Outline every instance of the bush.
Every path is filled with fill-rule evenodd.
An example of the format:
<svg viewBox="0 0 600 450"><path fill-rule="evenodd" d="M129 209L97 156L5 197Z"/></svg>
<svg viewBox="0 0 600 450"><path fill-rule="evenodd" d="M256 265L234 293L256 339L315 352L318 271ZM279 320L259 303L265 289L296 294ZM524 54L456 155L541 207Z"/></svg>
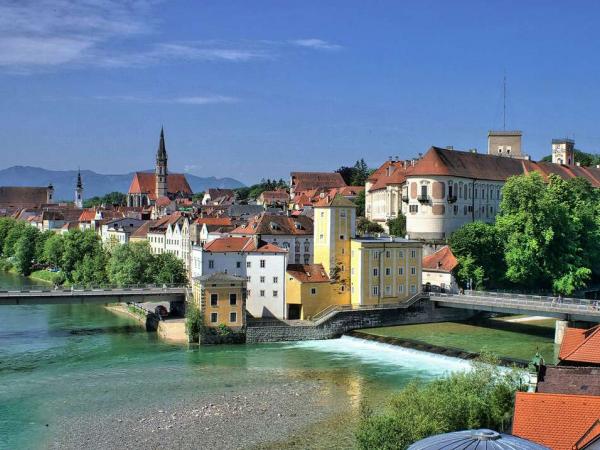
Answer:
<svg viewBox="0 0 600 450"><path fill-rule="evenodd" d="M509 430L514 403L514 393L522 388L521 373L515 370L502 370L497 365L497 360L487 355L482 360L473 363L472 371L455 373L427 384L417 381L411 383L391 399L387 408L381 413L375 414L367 407L362 408L361 420L356 435L359 449L404 449L414 442L435 434L478 428L487 428L503 431Z"/></svg>
<svg viewBox="0 0 600 450"><path fill-rule="evenodd" d="M198 342L200 334L203 329L203 318L200 310L194 302L186 302L186 331L189 337L190 341Z"/></svg>

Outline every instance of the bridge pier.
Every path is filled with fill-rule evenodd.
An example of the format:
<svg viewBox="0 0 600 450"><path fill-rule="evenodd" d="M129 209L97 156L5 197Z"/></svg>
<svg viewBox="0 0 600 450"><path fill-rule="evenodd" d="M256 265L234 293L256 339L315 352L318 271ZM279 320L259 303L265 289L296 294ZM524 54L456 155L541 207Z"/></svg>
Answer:
<svg viewBox="0 0 600 450"><path fill-rule="evenodd" d="M555 325L555 336L554 343L559 345L563 342L564 335L569 324L569 322L565 320L556 320Z"/></svg>

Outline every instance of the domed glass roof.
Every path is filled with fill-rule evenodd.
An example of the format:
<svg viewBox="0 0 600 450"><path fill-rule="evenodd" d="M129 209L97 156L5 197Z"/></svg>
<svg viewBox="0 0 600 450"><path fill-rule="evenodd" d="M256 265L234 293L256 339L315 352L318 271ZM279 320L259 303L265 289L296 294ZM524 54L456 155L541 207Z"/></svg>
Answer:
<svg viewBox="0 0 600 450"><path fill-rule="evenodd" d="M485 429L478 430L468 430L437 435L416 442L409 447L408 450L440 450L445 449L462 450L466 449L471 450L549 450L548 448L532 442L507 434L501 434L491 430Z"/></svg>

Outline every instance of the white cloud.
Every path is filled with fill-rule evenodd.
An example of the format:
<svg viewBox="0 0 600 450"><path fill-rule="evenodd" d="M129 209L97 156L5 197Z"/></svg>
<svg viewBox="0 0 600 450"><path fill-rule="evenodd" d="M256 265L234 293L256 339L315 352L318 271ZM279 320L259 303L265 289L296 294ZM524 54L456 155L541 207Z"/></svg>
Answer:
<svg viewBox="0 0 600 450"><path fill-rule="evenodd" d="M303 39L295 40L291 41L291 43L298 46L303 47L319 50L338 50L342 49L342 46L337 44L331 43L320 39L314 38L309 39Z"/></svg>
<svg viewBox="0 0 600 450"><path fill-rule="evenodd" d="M172 104L197 105L220 104L228 104L240 102L239 98L228 96L208 94L206 95L185 96L169 98L162 98L146 96L125 95L105 96L97 96L93 97L95 100L136 103L149 103Z"/></svg>

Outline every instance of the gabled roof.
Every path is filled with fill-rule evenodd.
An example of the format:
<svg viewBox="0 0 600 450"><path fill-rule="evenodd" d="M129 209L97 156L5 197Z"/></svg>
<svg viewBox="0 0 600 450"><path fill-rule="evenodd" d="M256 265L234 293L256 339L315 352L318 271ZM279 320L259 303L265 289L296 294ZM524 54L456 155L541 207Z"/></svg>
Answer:
<svg viewBox="0 0 600 450"><path fill-rule="evenodd" d="M600 416L600 397L594 396L535 393L517 392L515 402L515 408L512 431L514 435L531 440L555 450L571 450L583 436L584 437ZM588 434L588 441L592 439Z"/></svg>
<svg viewBox="0 0 600 450"><path fill-rule="evenodd" d="M252 235L256 234L263 235L297 235L308 236L313 234L313 220L306 216L292 217L267 213L263 213L253 217L246 225L235 228L230 234L245 235Z"/></svg>
<svg viewBox="0 0 600 450"><path fill-rule="evenodd" d="M206 244L204 248L205 251L216 253L237 252L253 252L276 253L287 253L286 250L272 244L267 244L263 242L259 243L259 247L257 248L253 237L226 237L216 239Z"/></svg>
<svg viewBox="0 0 600 450"><path fill-rule="evenodd" d="M145 239L147 238L148 231L155 221L147 221L144 223L131 234L130 238Z"/></svg>
<svg viewBox="0 0 600 450"><path fill-rule="evenodd" d="M413 166L404 161L386 161L383 165L372 174L368 181L373 183L368 192L370 192L386 188L388 185L401 184L406 181L406 176L412 171Z"/></svg>
<svg viewBox="0 0 600 450"><path fill-rule="evenodd" d="M198 224L214 225L223 226L228 226L232 225L232 221L230 217L200 217L194 220L194 222Z"/></svg>
<svg viewBox="0 0 600 450"><path fill-rule="evenodd" d="M132 180L128 193L131 194L147 194L151 200L156 200L156 189L155 174L146 172L136 172ZM184 195L192 196L192 191L184 174L169 173L167 176L167 186L168 194L175 195L180 193Z"/></svg>
<svg viewBox="0 0 600 450"><path fill-rule="evenodd" d="M357 206L356 204L344 197L338 194L332 197L328 195L320 199L312 206L316 207L352 207L356 208Z"/></svg>
<svg viewBox="0 0 600 450"><path fill-rule="evenodd" d="M82 222L89 222L95 219L96 214L96 210L93 208L89 208L87 209L83 209L79 217L79 221Z"/></svg>
<svg viewBox="0 0 600 450"><path fill-rule="evenodd" d="M0 206L4 207L19 208L32 208L39 207L47 203L47 199L48 187L24 187L0 186Z"/></svg>
<svg viewBox="0 0 600 450"><path fill-rule="evenodd" d="M247 280L243 277L237 276L229 274L222 272L217 272L209 274L202 276L194 278L196 279L205 282L244 282Z"/></svg>
<svg viewBox="0 0 600 450"><path fill-rule="evenodd" d="M294 192L311 189L322 188L327 188L342 187L346 185L340 173L334 172L291 172L291 184Z"/></svg>
<svg viewBox="0 0 600 450"><path fill-rule="evenodd" d="M289 264L287 267L287 273L299 281L304 283L311 282L317 283L324 282L329 282L330 279L322 265L323 264Z"/></svg>
<svg viewBox="0 0 600 450"><path fill-rule="evenodd" d="M459 264L456 258L453 254L449 246L446 245L438 250L434 253L423 258L422 262L422 266L423 270L428 270L446 272L450 272Z"/></svg>
<svg viewBox="0 0 600 450"><path fill-rule="evenodd" d="M560 348L559 357L560 361L565 361L589 364L600 364L600 325L597 325L589 329L567 328Z"/></svg>

